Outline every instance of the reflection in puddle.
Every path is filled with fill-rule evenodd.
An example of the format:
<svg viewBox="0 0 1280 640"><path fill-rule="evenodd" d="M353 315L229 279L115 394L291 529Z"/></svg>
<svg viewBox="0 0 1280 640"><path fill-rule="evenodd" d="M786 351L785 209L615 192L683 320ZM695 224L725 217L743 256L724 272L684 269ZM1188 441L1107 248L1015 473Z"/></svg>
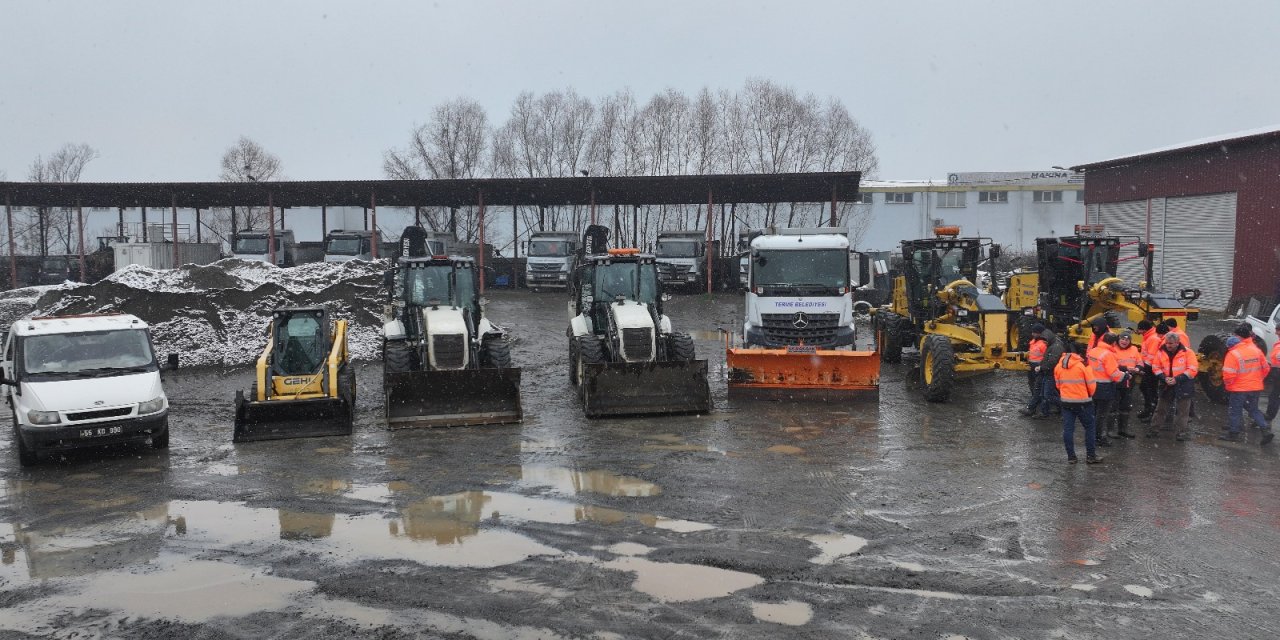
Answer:
<svg viewBox="0 0 1280 640"><path fill-rule="evenodd" d="M780 603L751 602L752 613L755 618L762 621L795 626L807 624L813 617L812 607L806 603L792 600L788 600Z"/></svg>
<svg viewBox="0 0 1280 640"><path fill-rule="evenodd" d="M279 509L278 518L280 530L280 538L286 540L303 540L327 537L331 535L336 517L334 513L312 513Z"/></svg>
<svg viewBox="0 0 1280 640"><path fill-rule="evenodd" d="M762 584L765 580L759 575L699 565L676 563L661 563L637 557L622 557L599 564L605 568L635 573L636 577L633 588L662 602L685 602L723 597L735 592Z"/></svg>
<svg viewBox="0 0 1280 640"><path fill-rule="evenodd" d="M856 553L869 543L865 538L849 534L820 534L805 537L820 550L820 555L809 561L815 564L831 564L838 558Z"/></svg>
<svg viewBox="0 0 1280 640"><path fill-rule="evenodd" d="M90 526L52 528L48 529L28 528L18 525L0 525L0 577L7 584L25 583L30 580L80 576L146 562L159 554L170 523L185 528L180 518L172 522L165 504L124 517Z"/></svg>
<svg viewBox="0 0 1280 640"><path fill-rule="evenodd" d="M521 484L529 486L538 486L549 487L557 491L568 494L595 493L603 495L623 497L646 497L659 495L663 492L658 485L633 477L614 474L603 470L582 471L568 468L528 465L521 467Z"/></svg>
<svg viewBox="0 0 1280 640"><path fill-rule="evenodd" d="M804 449L791 445L775 445L767 448L766 451L790 455L796 455L804 453Z"/></svg>

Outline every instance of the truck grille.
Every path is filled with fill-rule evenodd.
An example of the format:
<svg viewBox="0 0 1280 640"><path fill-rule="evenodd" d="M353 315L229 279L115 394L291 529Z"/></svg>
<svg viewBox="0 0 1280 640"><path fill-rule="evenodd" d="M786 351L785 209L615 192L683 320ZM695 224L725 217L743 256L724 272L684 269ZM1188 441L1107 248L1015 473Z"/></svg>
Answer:
<svg viewBox="0 0 1280 640"><path fill-rule="evenodd" d="M450 335L437 335L432 337L433 356L437 367L455 369L464 367L466 347L464 336L459 334Z"/></svg>
<svg viewBox="0 0 1280 640"><path fill-rule="evenodd" d="M664 281L673 280L677 280L684 281L692 266L688 265L684 265L658 262L657 268L660 279Z"/></svg>
<svg viewBox="0 0 1280 640"><path fill-rule="evenodd" d="M653 353L653 344L652 331L647 328L624 328L622 332L623 352L628 360L637 361L648 361Z"/></svg>
<svg viewBox="0 0 1280 640"><path fill-rule="evenodd" d="M71 421L77 421L96 420L117 417L121 417L129 415L132 411L132 407L118 408L67 413L67 419Z"/></svg>
<svg viewBox="0 0 1280 640"><path fill-rule="evenodd" d="M764 334L771 341L783 344L798 344L802 341L807 345L821 346L835 342L839 321L839 314L831 313L787 313L783 314L761 314ZM802 322L797 322L798 316L803 316Z"/></svg>
<svg viewBox="0 0 1280 640"><path fill-rule="evenodd" d="M532 271L547 272L560 272L562 265L559 263L529 263L530 268Z"/></svg>

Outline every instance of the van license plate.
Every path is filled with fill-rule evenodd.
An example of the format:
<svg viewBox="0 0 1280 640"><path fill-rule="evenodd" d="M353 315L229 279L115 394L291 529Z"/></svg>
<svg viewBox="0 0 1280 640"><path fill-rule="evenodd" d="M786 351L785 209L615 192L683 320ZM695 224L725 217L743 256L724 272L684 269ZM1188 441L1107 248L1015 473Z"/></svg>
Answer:
<svg viewBox="0 0 1280 640"><path fill-rule="evenodd" d="M122 433L122 426L113 426L111 427L105 427L85 429L80 429L80 437L84 438L88 438L114 435Z"/></svg>

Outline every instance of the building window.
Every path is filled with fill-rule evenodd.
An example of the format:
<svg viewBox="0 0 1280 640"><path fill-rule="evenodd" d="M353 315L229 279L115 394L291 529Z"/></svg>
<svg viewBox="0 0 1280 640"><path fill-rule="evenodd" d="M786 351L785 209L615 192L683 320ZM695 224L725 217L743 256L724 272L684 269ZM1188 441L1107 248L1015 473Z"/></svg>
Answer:
<svg viewBox="0 0 1280 640"><path fill-rule="evenodd" d="M860 192L857 197L855 201L856 204L872 204L872 198L873 194L869 192Z"/></svg>
<svg viewBox="0 0 1280 640"><path fill-rule="evenodd" d="M947 192L938 192L937 206L940 208L962 208L966 206L966 193L961 191L951 191Z"/></svg>
<svg viewBox="0 0 1280 640"><path fill-rule="evenodd" d="M1008 191L981 191L979 194L979 203L1008 203Z"/></svg>
<svg viewBox="0 0 1280 640"><path fill-rule="evenodd" d="M1063 202L1063 191L1033 191L1033 202Z"/></svg>
<svg viewBox="0 0 1280 640"><path fill-rule="evenodd" d="M1076 190L1075 193L1075 202L1080 203L1085 202L1085 192L1082 190Z"/></svg>
<svg viewBox="0 0 1280 640"><path fill-rule="evenodd" d="M885 193L885 201L887 204L900 203L912 203L914 194L909 192L900 192L896 193Z"/></svg>

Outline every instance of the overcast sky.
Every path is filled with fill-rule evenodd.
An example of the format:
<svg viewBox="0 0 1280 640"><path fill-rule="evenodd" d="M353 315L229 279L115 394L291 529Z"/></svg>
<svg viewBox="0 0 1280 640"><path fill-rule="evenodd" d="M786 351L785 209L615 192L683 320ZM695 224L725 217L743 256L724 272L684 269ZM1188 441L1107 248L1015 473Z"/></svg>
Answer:
<svg viewBox="0 0 1280 640"><path fill-rule="evenodd" d="M431 105L456 96L474 97L501 124L516 94L570 87L593 99L629 86L641 102L667 86L691 95L703 87L737 89L754 76L843 101L878 143L882 179L941 177L950 171L1023 170L1091 161L1186 140L1280 122L1280 1L1118 2L795 2L608 2L24 2L0 0L0 169L12 180L25 180L31 160L68 142L88 142L102 155L85 170L84 181L216 180L221 153L244 134L278 155L291 179L381 178L382 151L405 143L412 126L425 121Z"/></svg>

